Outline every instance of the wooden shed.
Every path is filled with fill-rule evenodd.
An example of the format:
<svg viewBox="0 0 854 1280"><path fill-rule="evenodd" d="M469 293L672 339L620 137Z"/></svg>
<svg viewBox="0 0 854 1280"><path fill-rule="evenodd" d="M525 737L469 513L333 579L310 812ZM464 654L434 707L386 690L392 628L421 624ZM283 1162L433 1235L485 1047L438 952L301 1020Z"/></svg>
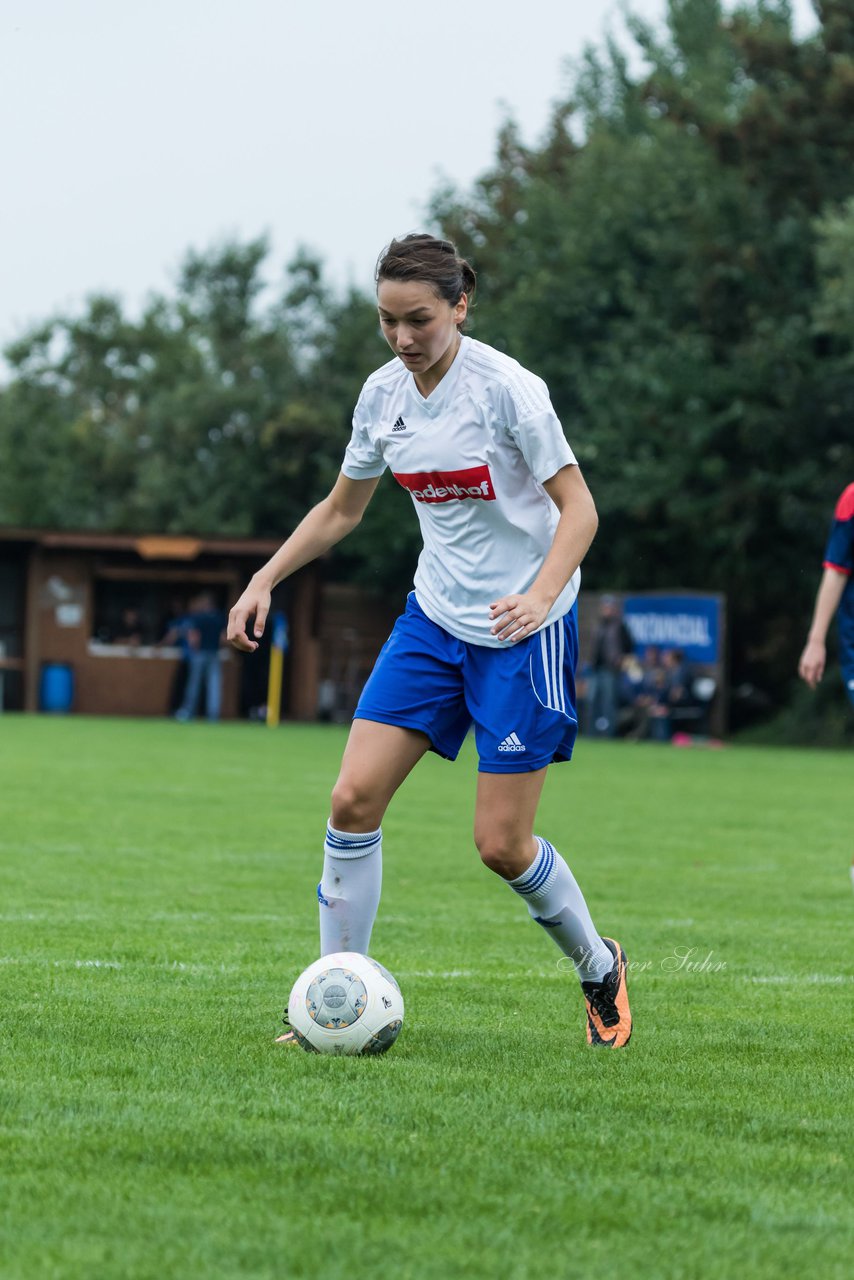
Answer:
<svg viewBox="0 0 854 1280"><path fill-rule="evenodd" d="M175 710L174 690L182 656L178 648L162 643L171 623L200 591L208 592L224 613L238 597L252 573L280 544L273 540L151 535L139 536L86 532L0 528L0 711L36 711L42 708L46 674L58 669L67 674L73 693L68 709L82 714L164 716ZM274 592L273 608L286 614L289 638L281 712L288 719L345 721L350 718L363 683L404 601L376 597L353 585L327 580L328 566L319 561L297 573ZM223 718L245 717L261 713L267 696L269 630L259 652L248 659L228 648L223 649Z"/></svg>
<svg viewBox="0 0 854 1280"><path fill-rule="evenodd" d="M277 542L250 539L149 536L0 528L0 709L34 711L42 705L46 671L58 667L70 673L74 711L91 714L167 715L181 650L162 643L171 621L201 589L209 592L224 611L235 601L252 572L276 549ZM298 719L312 719L317 711L319 675L319 574L310 567L277 591L274 605L287 611L291 637L283 702L286 713ZM227 648L223 654L223 717L246 715L254 700L264 702L266 695L266 663L255 663L245 671L240 656Z"/></svg>

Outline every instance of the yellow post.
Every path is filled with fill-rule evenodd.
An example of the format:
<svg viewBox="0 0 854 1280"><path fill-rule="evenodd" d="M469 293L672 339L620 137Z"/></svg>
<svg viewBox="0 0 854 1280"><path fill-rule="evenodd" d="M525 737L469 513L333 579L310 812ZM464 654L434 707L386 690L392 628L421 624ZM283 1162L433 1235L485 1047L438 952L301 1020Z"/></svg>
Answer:
<svg viewBox="0 0 854 1280"><path fill-rule="evenodd" d="M284 614L276 613L272 618L273 625L268 680L266 723L268 727L277 727L280 722L280 708L281 700L284 656L287 646L287 624Z"/></svg>
<svg viewBox="0 0 854 1280"><path fill-rule="evenodd" d="M268 727L278 727L280 720L280 705L282 684L283 662L283 653L279 648L271 648L268 681L266 723Z"/></svg>

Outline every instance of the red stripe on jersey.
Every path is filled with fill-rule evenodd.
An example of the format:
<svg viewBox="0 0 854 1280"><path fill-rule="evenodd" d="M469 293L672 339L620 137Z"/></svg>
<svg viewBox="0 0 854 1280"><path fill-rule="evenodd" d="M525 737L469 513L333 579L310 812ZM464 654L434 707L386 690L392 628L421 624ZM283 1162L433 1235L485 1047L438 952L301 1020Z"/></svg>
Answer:
<svg viewBox="0 0 854 1280"><path fill-rule="evenodd" d="M852 576L852 569L838 565L830 561L825 560L822 567L834 570L846 576Z"/></svg>
<svg viewBox="0 0 854 1280"><path fill-rule="evenodd" d="M850 484L843 492L837 504L835 515L836 520L846 521L854 519L854 484Z"/></svg>
<svg viewBox="0 0 854 1280"><path fill-rule="evenodd" d="M434 471L422 473L393 473L399 484L410 492L415 501L432 504L443 503L456 500L475 499L495 501L495 494L488 466L484 464L475 467L451 471Z"/></svg>

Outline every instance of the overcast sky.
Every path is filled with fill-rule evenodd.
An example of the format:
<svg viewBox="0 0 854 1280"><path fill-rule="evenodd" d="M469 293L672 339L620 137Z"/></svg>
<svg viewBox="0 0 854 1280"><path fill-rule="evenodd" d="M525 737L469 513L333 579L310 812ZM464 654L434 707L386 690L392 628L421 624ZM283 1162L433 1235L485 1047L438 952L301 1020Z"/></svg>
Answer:
<svg viewBox="0 0 854 1280"><path fill-rule="evenodd" d="M509 111L529 143L541 137L552 104L569 85L569 63L607 30L622 31L619 0L433 0L412 6L380 0L314 2L283 0L0 0L0 344L60 309L78 309L87 292L116 292L135 310L151 290L169 290L186 248L205 248L229 235L247 239L266 231L272 242L271 270L275 279L298 244L305 243L323 255L332 281L369 286L376 254L391 236L419 228L428 198L442 178L467 187L491 162L498 128ZM632 11L660 21L667 0L629 0ZM810 0L794 0L797 28L803 34L814 26Z"/></svg>

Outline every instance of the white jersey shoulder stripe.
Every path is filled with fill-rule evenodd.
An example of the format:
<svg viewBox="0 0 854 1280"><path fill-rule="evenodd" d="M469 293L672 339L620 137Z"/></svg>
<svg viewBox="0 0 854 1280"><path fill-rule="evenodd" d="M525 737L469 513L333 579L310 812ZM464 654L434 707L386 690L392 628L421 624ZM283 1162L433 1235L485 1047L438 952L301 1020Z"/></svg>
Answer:
<svg viewBox="0 0 854 1280"><path fill-rule="evenodd" d="M513 358L485 347L481 344L473 344L468 348L466 364L477 374L494 382L509 394L515 404L520 422L548 410L553 410L546 386L538 376L525 369Z"/></svg>
<svg viewBox="0 0 854 1280"><path fill-rule="evenodd" d="M383 412L383 403L401 394L405 389L407 372L396 357L370 374L363 385L354 413L354 422L369 423L375 420L376 415Z"/></svg>
<svg viewBox="0 0 854 1280"><path fill-rule="evenodd" d="M401 363L399 359L395 357L368 376L362 388L362 397L369 393L383 390L397 386L405 387L408 376L408 372Z"/></svg>

